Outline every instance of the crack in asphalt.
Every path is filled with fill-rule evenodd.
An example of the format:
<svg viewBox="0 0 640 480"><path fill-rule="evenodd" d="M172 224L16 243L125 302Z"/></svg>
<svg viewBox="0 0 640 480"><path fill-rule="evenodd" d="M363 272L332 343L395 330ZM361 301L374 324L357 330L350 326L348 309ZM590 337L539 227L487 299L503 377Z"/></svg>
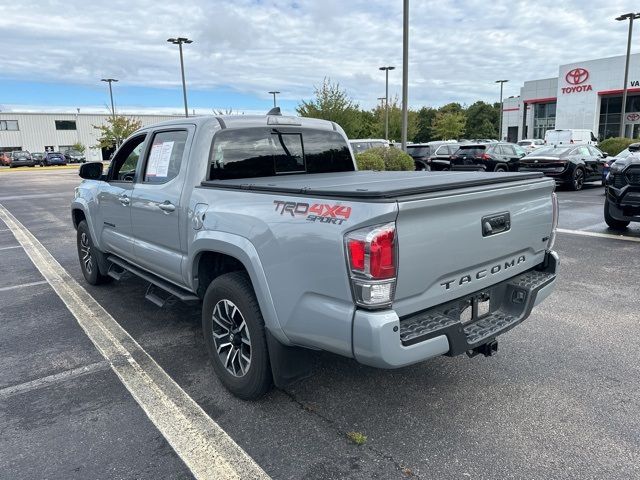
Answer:
<svg viewBox="0 0 640 480"><path fill-rule="evenodd" d="M339 437L346 439L348 432L340 427L337 422L319 412L296 398L295 394L281 388L275 388L284 394L292 402L299 406L304 411L318 418L331 426L337 433ZM420 476L407 466L402 464L391 455L375 448L370 445L365 443L359 447L366 449L378 457L391 462L401 474L408 478L414 478L420 480Z"/></svg>

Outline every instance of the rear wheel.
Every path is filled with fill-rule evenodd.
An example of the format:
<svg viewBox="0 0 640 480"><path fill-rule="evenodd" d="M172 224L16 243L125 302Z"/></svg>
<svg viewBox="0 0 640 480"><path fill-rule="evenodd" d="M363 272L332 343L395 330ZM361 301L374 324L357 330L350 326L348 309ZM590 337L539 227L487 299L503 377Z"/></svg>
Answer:
<svg viewBox="0 0 640 480"><path fill-rule="evenodd" d="M78 224L77 233L77 245L78 255L83 275L88 283L92 285L97 285L110 282L112 277L101 274L98 267L98 256L103 254L94 245L89 232L88 225L84 219Z"/></svg>
<svg viewBox="0 0 640 480"><path fill-rule="evenodd" d="M630 221L626 221L618 220L612 217L609 210L610 207L608 199L605 199L604 208L604 215L605 221L610 228L616 230L622 230L626 228L630 223Z"/></svg>
<svg viewBox="0 0 640 480"><path fill-rule="evenodd" d="M271 388L273 381L266 342L264 321L252 286L246 272L233 272L222 275L211 282L204 296L202 312L203 331L209 355L216 373L223 385L232 393L238 397L247 400L257 399L263 395Z"/></svg>
<svg viewBox="0 0 640 480"><path fill-rule="evenodd" d="M498 165L495 169L495 172L507 172L507 168L506 167L502 165Z"/></svg>
<svg viewBox="0 0 640 480"><path fill-rule="evenodd" d="M572 177L569 187L574 191L578 191L582 189L584 184L585 178L585 174L583 169L579 167L574 170Z"/></svg>

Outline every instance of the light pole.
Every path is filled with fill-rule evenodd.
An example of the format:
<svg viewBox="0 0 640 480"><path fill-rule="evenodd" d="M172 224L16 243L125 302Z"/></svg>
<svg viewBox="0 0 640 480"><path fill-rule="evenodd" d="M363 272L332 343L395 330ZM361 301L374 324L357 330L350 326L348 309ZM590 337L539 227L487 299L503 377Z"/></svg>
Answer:
<svg viewBox="0 0 640 480"><path fill-rule="evenodd" d="M386 101L385 97L377 97L377 100L379 100L381 104L381 109L383 109L385 104L385 99Z"/></svg>
<svg viewBox="0 0 640 480"><path fill-rule="evenodd" d="M111 103L112 118L115 119L115 112L113 96L112 87L112 83L114 82L118 82L118 80L117 79L109 78L104 78L100 80L103 82L107 82L109 86L110 99Z"/></svg>
<svg viewBox="0 0 640 480"><path fill-rule="evenodd" d="M408 121L408 60L409 38L409 0L403 0L403 63L402 86L402 143L401 149L406 152Z"/></svg>
<svg viewBox="0 0 640 480"><path fill-rule="evenodd" d="M273 95L273 103L274 109L276 106L276 95L282 93L279 91L269 91L268 93Z"/></svg>
<svg viewBox="0 0 640 480"><path fill-rule="evenodd" d="M500 104L499 125L499 136L498 140L503 141L502 128L503 106L503 84L509 81L507 80L496 80L495 83L500 83Z"/></svg>
<svg viewBox="0 0 640 480"><path fill-rule="evenodd" d="M185 113L185 117L188 117L188 110L186 89L185 76L184 71L183 52L182 45L192 43L193 41L187 38L183 37L179 37L177 38L168 38L167 42L178 45L179 47L180 61L182 81L183 92Z"/></svg>
<svg viewBox="0 0 640 480"><path fill-rule="evenodd" d="M388 87L389 71L396 68L393 66L383 66L378 69L385 72L385 139L388 140L389 132L389 121L388 98Z"/></svg>
<svg viewBox="0 0 640 480"><path fill-rule="evenodd" d="M625 137L625 126L626 104L627 97L628 77L631 44L633 23L634 19L640 18L640 13L627 13L616 18L617 21L622 21L629 19L628 39L626 56L624 81L621 116L620 137Z"/></svg>

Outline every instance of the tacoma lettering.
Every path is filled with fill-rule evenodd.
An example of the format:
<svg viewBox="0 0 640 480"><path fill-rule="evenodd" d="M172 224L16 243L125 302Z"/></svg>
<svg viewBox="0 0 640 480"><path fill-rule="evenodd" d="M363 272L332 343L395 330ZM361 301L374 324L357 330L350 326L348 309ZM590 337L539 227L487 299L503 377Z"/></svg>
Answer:
<svg viewBox="0 0 640 480"><path fill-rule="evenodd" d="M502 264L493 265L490 269L483 269L476 272L473 275L469 274L464 275L458 279L447 281L440 284L446 290L450 290L452 284L456 283L460 286L472 282L472 277L478 280L487 277L488 271L492 275L498 274L500 271L508 269L520 264L526 261L525 254L507 261Z"/></svg>

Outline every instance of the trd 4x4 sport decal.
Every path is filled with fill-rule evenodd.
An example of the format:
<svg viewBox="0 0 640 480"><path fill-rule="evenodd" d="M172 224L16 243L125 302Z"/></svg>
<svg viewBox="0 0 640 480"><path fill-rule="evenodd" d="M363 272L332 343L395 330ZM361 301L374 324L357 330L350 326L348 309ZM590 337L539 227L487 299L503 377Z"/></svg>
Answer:
<svg viewBox="0 0 640 480"><path fill-rule="evenodd" d="M323 204L317 203L313 204L275 200L275 211L282 215L301 216L305 216L308 221L341 225L350 217L351 211L351 207L339 205Z"/></svg>

